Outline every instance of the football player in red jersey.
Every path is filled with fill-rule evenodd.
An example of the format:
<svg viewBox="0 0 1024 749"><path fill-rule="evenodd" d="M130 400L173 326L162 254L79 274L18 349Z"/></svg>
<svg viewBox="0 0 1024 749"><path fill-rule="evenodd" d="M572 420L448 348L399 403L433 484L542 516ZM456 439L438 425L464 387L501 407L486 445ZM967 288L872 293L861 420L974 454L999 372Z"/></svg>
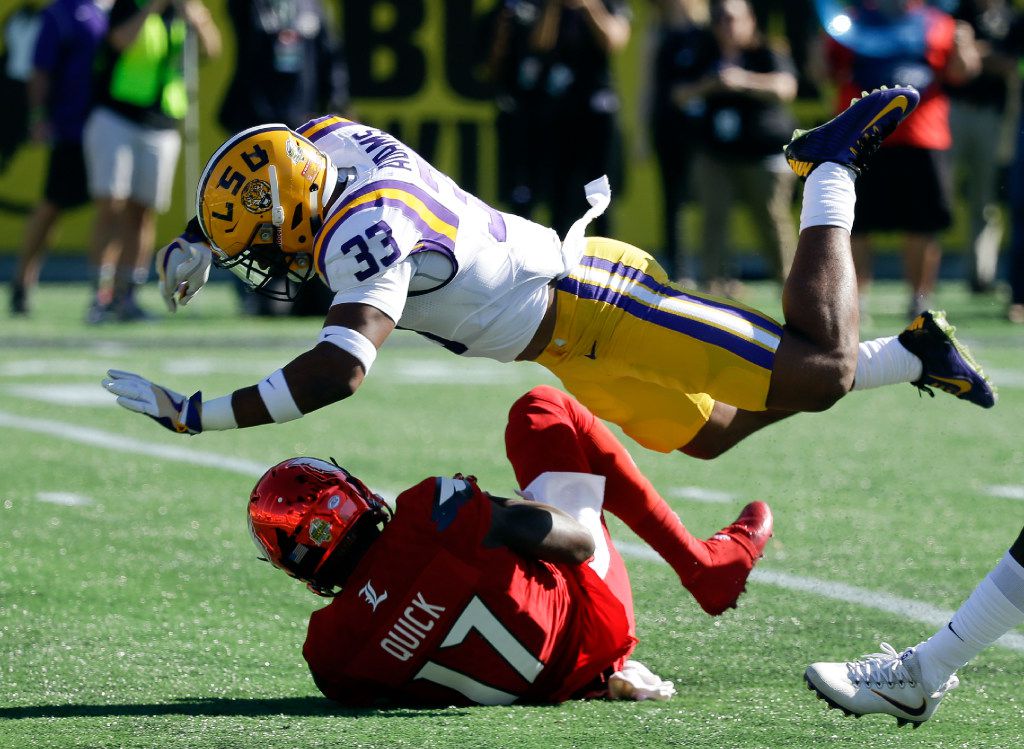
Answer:
<svg viewBox="0 0 1024 749"><path fill-rule="evenodd" d="M312 614L303 652L318 687L326 696L346 704L371 704L383 700L419 704L509 704L513 702L557 702L585 696L668 698L675 689L629 658L636 644L632 596L627 572L603 522L603 507L616 514L665 557L704 609L716 614L735 604L772 531L772 513L762 501L749 504L736 521L705 542L690 535L605 426L573 398L545 385L522 396L512 407L506 434L507 449L524 499L503 499L482 491L473 477L429 478L400 494L393 512L359 480L336 465L311 458L295 458L271 468L255 486L248 505L252 536L267 559L333 602Z"/></svg>

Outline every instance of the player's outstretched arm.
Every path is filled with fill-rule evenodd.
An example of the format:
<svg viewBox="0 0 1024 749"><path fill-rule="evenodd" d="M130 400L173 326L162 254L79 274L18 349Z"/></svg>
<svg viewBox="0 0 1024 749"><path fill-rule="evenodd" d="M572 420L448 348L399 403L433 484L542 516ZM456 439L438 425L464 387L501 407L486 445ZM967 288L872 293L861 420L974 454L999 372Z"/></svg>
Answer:
<svg viewBox="0 0 1024 749"><path fill-rule="evenodd" d="M566 513L552 506L532 501L493 497L494 505L491 527L485 542L492 545L503 545L524 556L547 561L581 565L593 556L595 549L593 536L584 526Z"/></svg>
<svg viewBox="0 0 1024 749"><path fill-rule="evenodd" d="M292 420L352 395L359 386L375 359L377 350L394 328L395 322L374 307L362 304L339 304L330 309L317 345L259 383L204 402L201 392L186 397L132 373L111 369L102 385L117 398L117 403L130 410L149 416L167 429L180 433L197 434L203 431L232 429Z"/></svg>

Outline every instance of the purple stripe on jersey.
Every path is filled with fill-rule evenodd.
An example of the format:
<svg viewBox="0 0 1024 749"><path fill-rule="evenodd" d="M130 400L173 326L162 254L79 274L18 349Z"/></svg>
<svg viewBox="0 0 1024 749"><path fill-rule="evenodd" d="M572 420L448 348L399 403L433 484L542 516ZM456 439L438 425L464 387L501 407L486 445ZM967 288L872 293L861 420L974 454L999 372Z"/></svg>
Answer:
<svg viewBox="0 0 1024 749"><path fill-rule="evenodd" d="M436 192L438 189L438 184L434 174L433 168L421 158L414 159L420 179Z"/></svg>
<svg viewBox="0 0 1024 749"><path fill-rule="evenodd" d="M304 135L318 124L336 116L337 115L326 115L321 117L313 119L300 126L296 131L300 134Z"/></svg>
<svg viewBox="0 0 1024 749"><path fill-rule="evenodd" d="M428 240L423 240L409 253L409 257L425 252L435 252L444 255L448 260L451 266L451 271L449 276L437 285L431 288L408 292L409 297L419 296L436 291L446 286L454 279L458 272L459 264L454 252L447 246Z"/></svg>
<svg viewBox="0 0 1024 749"><path fill-rule="evenodd" d="M322 129L311 136L307 136L311 142L316 143L320 141L325 136L340 129L359 125L360 124L350 121L340 121Z"/></svg>
<svg viewBox="0 0 1024 749"><path fill-rule="evenodd" d="M459 219L457 214L447 208L434 197L420 188L410 183L399 180L376 180L345 197L343 203L336 208L338 213L344 212L350 203L367 194L382 189L394 189L409 193L418 199L439 219L457 229L459 225Z"/></svg>
<svg viewBox="0 0 1024 749"><path fill-rule="evenodd" d="M773 368L774 353L728 332L703 322L683 317L645 305L625 295L606 288L580 282L572 277L565 277L558 282L557 288L583 299L588 299L610 304L637 318L691 337L731 352L755 365L769 370Z"/></svg>
<svg viewBox="0 0 1024 749"><path fill-rule="evenodd" d="M683 299L731 313L781 338L783 332L782 326L771 318L754 311L731 305L727 302L694 295L659 282L639 269L620 262L615 262L593 256L585 255L580 261L581 265L603 269L615 275L638 283L654 292L670 297Z"/></svg>
<svg viewBox="0 0 1024 749"><path fill-rule="evenodd" d="M437 246L431 249L442 250L454 257L454 242L448 237L439 233L427 224L413 208L399 199L383 197L379 197L372 201L369 201L354 208L342 219L336 223L327 231L320 245L323 249L317 256L317 268L321 275L326 279L326 261L327 249L335 234L345 223L349 217L363 211L382 206L395 207L410 220L421 234L422 242Z"/></svg>

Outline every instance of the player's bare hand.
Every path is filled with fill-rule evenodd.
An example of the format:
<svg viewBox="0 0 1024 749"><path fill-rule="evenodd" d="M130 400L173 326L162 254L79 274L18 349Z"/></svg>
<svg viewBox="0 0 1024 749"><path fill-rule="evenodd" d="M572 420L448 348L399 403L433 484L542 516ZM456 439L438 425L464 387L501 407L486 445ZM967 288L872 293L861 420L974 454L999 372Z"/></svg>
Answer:
<svg viewBox="0 0 1024 749"><path fill-rule="evenodd" d="M747 71L738 66L732 65L724 65L718 72L718 81L722 89L726 91L739 91L746 88L748 79Z"/></svg>
<svg viewBox="0 0 1024 749"><path fill-rule="evenodd" d="M961 20L956 22L954 34L954 40L957 46L969 45L974 43L976 39L974 28L966 21Z"/></svg>
<svg viewBox="0 0 1024 749"><path fill-rule="evenodd" d="M212 262L212 253L208 244L202 241L189 241L183 234L158 251L155 261L161 295L171 312L176 311L177 305L186 305L205 284L208 279Z"/></svg>
<svg viewBox="0 0 1024 749"><path fill-rule="evenodd" d="M204 27L212 22L212 17L210 12L203 3L196 0L187 0L181 4L181 11L187 23L196 28Z"/></svg>

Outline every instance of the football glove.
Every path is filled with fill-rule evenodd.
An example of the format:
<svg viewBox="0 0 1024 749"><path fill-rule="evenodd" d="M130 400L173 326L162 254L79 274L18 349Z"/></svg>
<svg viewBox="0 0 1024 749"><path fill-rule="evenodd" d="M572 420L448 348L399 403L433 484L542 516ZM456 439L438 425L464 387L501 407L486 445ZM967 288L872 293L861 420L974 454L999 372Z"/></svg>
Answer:
<svg viewBox="0 0 1024 749"><path fill-rule="evenodd" d="M212 262L212 253L209 245L201 235L193 230L191 222L188 229L181 235L157 252L155 263L158 276L160 293L171 312L175 311L178 304L186 305L204 285L208 279Z"/></svg>
<svg viewBox="0 0 1024 749"><path fill-rule="evenodd" d="M152 382L136 374L119 370L109 370L102 384L106 389L117 397L116 402L126 409L147 415L162 426L174 432L194 435L202 432L202 422L201 418L202 402L201 392L197 392L190 397L186 397Z"/></svg>

